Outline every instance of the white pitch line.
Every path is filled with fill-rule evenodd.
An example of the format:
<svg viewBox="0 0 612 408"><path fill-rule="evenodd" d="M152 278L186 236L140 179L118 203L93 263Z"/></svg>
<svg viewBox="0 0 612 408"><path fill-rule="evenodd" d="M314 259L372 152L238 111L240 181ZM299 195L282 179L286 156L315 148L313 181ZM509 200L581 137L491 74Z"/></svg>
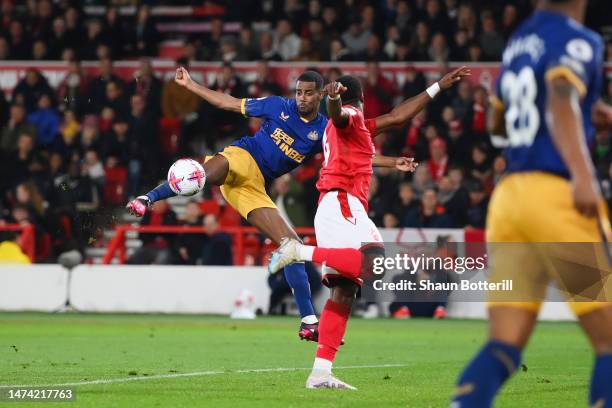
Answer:
<svg viewBox="0 0 612 408"><path fill-rule="evenodd" d="M308 368L273 368L247 369L220 371L204 371L181 373L167 374L144 376L135 376L120 378L104 379L74 382L51 384L10 385L0 385L0 388L30 388L53 387L66 387L84 385L93 385L119 383L137 381L141 381L187 377L209 376L213 375L232 374L260 373L298 371L311 370L309 366ZM358 369L407 367L407 364L383 364L379 365L358 365L334 367L335 370L344 369Z"/></svg>

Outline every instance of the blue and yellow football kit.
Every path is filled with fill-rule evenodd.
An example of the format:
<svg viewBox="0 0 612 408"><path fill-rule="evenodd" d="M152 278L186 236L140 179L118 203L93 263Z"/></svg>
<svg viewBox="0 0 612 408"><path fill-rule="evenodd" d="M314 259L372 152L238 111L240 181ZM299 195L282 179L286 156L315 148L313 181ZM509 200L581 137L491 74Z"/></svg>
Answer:
<svg viewBox="0 0 612 408"><path fill-rule="evenodd" d="M603 44L599 35L561 14L547 11L538 11L523 23L511 37L503 55L503 64L496 86L496 96L491 99L498 109L503 109L509 145L505 152L509 174L498 184L491 199L487 222L487 241L493 243L602 243L602 227L610 229L606 214L604 220L583 217L574 207L568 169L555 146L545 120L547 93L546 81L558 77L563 77L573 84L580 94L584 129L588 145L594 140L595 134L591 119L591 109L599 96L602 83ZM544 293L542 282L559 279L548 260L532 246L491 246L499 253L492 265L492 280L513 279L516 294L521 293L530 300L513 304L538 312ZM581 315L607 304L603 302L570 302L575 314ZM602 252L595 255L597 262L608 261ZM574 273L579 274L581 265L576 265Z"/></svg>
<svg viewBox="0 0 612 408"><path fill-rule="evenodd" d="M271 96L270 97L242 100L241 111L245 116L260 117L264 119L261 127L255 135L242 137L219 153L228 159L229 171L221 191L227 201L246 219L249 213L256 208L277 208L266 192L265 186L267 182L289 172L301 164L311 156L322 151L322 139L327 120L320 112L314 120L308 122L300 116L294 99Z"/></svg>

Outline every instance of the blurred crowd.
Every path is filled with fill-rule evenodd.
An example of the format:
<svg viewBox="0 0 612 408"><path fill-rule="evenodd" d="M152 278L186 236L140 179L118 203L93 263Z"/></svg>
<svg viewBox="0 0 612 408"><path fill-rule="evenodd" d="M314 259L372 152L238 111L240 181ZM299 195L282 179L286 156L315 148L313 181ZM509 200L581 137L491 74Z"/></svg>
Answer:
<svg viewBox="0 0 612 408"><path fill-rule="evenodd" d="M524 17L533 11L533 0L488 1L484 0L383 0L375 1L353 0L334 1L316 0L150 1L110 1L30 0L21 2L2 0L0 10L0 60L95 60L107 57L118 59L142 56L157 56L162 41L179 38L185 41L184 53L188 59L211 61L251 61L261 59L280 61L362 61L366 60L389 61L498 61L508 38ZM184 16L174 17L170 14L152 14L152 7L159 5L195 5L209 11L206 17ZM611 23L603 16L607 11L602 3L590 9L587 21L598 28ZM85 6L98 4L108 6L103 14L85 14ZM175 30L163 22L196 23L193 29ZM128 14L120 12L120 5L135 5L136 11Z"/></svg>
<svg viewBox="0 0 612 408"><path fill-rule="evenodd" d="M27 1L22 5L4 0L0 12L0 59L66 59L67 75L55 89L37 69L29 68L10 95L0 95L0 222L36 224L38 261L52 259L63 251L98 244L104 230L119 222L116 210L163 179L170 163L181 155L200 156L215 151L242 135L257 131L260 121L217 110L170 80L164 81L144 56L155 56L161 39L147 5L139 7L133 22L110 6L102 19L86 19L82 11L67 1ZM389 112L397 103L424 90L432 80L407 64L402 86L387 79L377 61L497 60L510 32L531 9L528 1L485 2L461 2L450 0L360 2L288 1L235 1L242 6L227 8L230 19L246 22L245 9L253 22L270 24L243 24L238 33L225 33L222 19L212 18L209 33L185 39L184 56L175 62L187 68L192 60L221 60L225 61L208 87L240 98L292 93L273 80L268 60L299 60L364 61L366 69L363 79L366 118ZM404 127L377 137L376 144L379 154L413 156L421 164L413 175L386 169L375 169L369 205L370 216L380 227L484 227L489 195L507 167L501 153L491 145L486 129L487 89L464 81L440 95ZM203 203L189 203L182 220L166 204L159 204L143 223L153 225L206 225L208 245L193 247L190 236L150 235L130 262L216 263L225 265L232 260L231 237L223 234L218 227L239 224L241 220L223 210L207 211L206 205L221 201L219 190L207 188ZM315 185L323 157L316 157L289 175L278 179L269 186L273 198L294 226L312 226L318 195ZM608 201L612 195L612 148L609 131L600 131L592 152ZM113 58L140 58L140 67L133 80L125 81L115 73ZM255 76L239 76L231 61L258 60ZM98 59L96 74L86 76L79 59ZM321 71L328 81L343 74L339 67ZM604 98L611 102L612 83L606 82Z"/></svg>

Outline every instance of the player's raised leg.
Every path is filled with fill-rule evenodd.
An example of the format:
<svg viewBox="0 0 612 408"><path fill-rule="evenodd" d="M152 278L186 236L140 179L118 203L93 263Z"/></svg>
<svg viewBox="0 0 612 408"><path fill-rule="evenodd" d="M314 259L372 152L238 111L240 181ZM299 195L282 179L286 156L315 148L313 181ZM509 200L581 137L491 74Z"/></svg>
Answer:
<svg viewBox="0 0 612 408"><path fill-rule="evenodd" d="M318 321L316 317L312 301L310 286L303 262L297 261L283 265L285 277L289 285L292 289L300 314L302 321L299 333L300 338L312 341L317 341L318 335ZM298 242L299 238L295 232L282 217L276 208L257 208L250 212L247 217L247 221L252 225L256 227L278 245L285 238L290 238Z"/></svg>
<svg viewBox="0 0 612 408"><path fill-rule="evenodd" d="M147 208L151 207L154 202L173 197L177 195L171 188L168 182L164 182L144 195L138 197L131 201L126 205L126 209L133 215L140 217L144 216ZM227 158L222 155L217 154L203 164L205 174L207 183L219 186L223 184L229 171L229 164Z"/></svg>

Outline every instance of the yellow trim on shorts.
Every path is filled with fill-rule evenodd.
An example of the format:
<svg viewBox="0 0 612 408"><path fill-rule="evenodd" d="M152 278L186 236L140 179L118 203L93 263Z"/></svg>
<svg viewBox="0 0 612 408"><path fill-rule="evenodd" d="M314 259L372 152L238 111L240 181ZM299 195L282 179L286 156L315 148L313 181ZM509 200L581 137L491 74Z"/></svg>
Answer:
<svg viewBox="0 0 612 408"><path fill-rule="evenodd" d="M548 70L545 75L546 81L550 81L558 77L563 77L575 86L579 93L582 98L587 92L587 89L583 81L572 70L567 67L563 66L558 66Z"/></svg>
<svg viewBox="0 0 612 408"><path fill-rule="evenodd" d="M504 111L505 107L503 101L500 99L495 95L491 95L489 99L490 102L493 106L493 108L499 111Z"/></svg>
<svg viewBox="0 0 612 408"><path fill-rule="evenodd" d="M245 116L245 117L247 116L246 111L246 98L243 98L241 101L240 108L241 114Z"/></svg>

